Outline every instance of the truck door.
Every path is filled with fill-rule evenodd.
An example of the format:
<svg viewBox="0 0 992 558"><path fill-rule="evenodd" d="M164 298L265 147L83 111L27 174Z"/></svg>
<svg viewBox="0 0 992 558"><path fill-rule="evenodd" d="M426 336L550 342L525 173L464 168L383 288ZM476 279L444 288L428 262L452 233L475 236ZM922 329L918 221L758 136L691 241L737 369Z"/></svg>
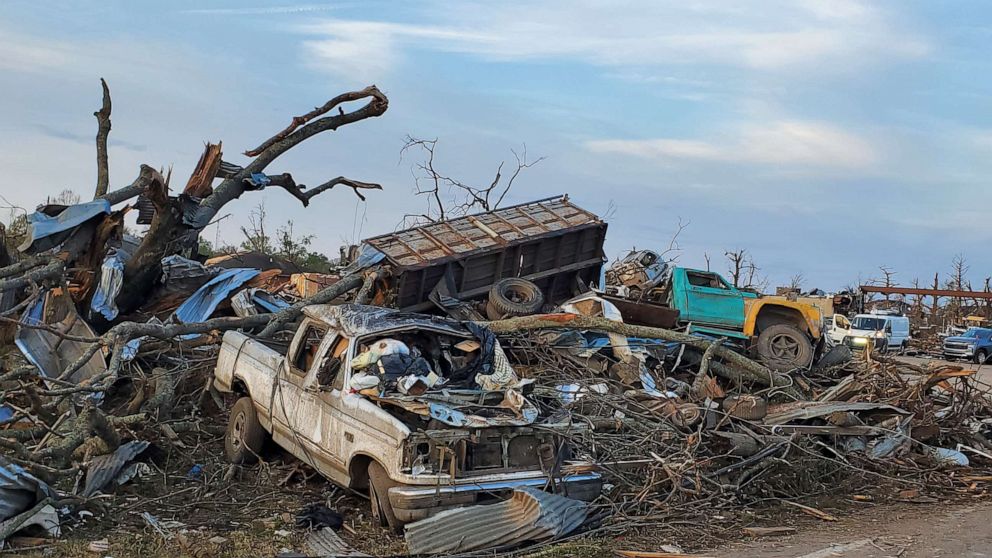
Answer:
<svg viewBox="0 0 992 558"><path fill-rule="evenodd" d="M323 444L323 433L321 427L321 411L316 389L311 388L309 379L316 373L320 357L325 349L325 340L328 330L326 326L318 322L306 321L301 325L301 331L295 339L283 368L279 376L272 402L273 415L282 418L283 430L280 437L288 442L287 446L293 449L292 453L302 460L319 470L318 461L312 453Z"/></svg>
<svg viewBox="0 0 992 558"><path fill-rule="evenodd" d="M835 343L839 343L843 342L844 337L850 335L851 329L851 323L846 317L840 314L834 314L832 318L832 326L829 333L830 339Z"/></svg>
<svg viewBox="0 0 992 558"><path fill-rule="evenodd" d="M694 270L684 270L686 277L684 292L684 304L687 311L679 318L683 321L689 321L701 324L710 324L735 329L743 329L744 319L744 300L741 292L730 285L717 273Z"/></svg>
<svg viewBox="0 0 992 558"><path fill-rule="evenodd" d="M316 377L321 407L321 427L325 449L328 453L331 463L343 472L346 465L344 457L346 443L342 420L342 398L344 390L345 367L348 358L349 338L337 336L330 342L328 351L321 362Z"/></svg>

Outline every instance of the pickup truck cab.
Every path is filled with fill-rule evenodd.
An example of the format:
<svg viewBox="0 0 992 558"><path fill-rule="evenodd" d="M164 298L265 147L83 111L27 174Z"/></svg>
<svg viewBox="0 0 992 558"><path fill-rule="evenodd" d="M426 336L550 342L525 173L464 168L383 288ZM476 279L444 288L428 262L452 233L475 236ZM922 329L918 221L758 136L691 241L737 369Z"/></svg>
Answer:
<svg viewBox="0 0 992 558"><path fill-rule="evenodd" d="M757 294L736 288L718 273L707 271L676 267L671 269L671 286L668 295L669 304L679 311L679 320L693 331L736 339L743 342L769 367L780 370L786 370L807 366L812 362L815 352L821 348L823 317L815 306L799 302L761 297Z"/></svg>
<svg viewBox="0 0 992 558"><path fill-rule="evenodd" d="M955 359L959 358L971 360L979 364L987 363L992 353L992 329L976 327L970 327L961 335L946 337L943 342L943 357L950 359Z"/></svg>
<svg viewBox="0 0 992 558"><path fill-rule="evenodd" d="M217 390L240 395L231 412L226 439L226 456L233 462L253 461L267 437L339 485L369 492L374 516L393 529L443 510L509 494L517 487L553 488L570 497L589 501L599 495L602 481L597 473L557 475L565 432L580 428L566 423L537 422L537 409L515 388L482 390L476 382L480 373L510 366L493 334L474 324L362 305L316 305L304 308L304 318L286 352L240 332L225 333L213 380ZM386 369L370 363L368 348L399 344L409 349L406 371L417 365L435 386L410 384L398 393L400 382L386 383ZM370 385L371 376L384 379L378 386Z"/></svg>

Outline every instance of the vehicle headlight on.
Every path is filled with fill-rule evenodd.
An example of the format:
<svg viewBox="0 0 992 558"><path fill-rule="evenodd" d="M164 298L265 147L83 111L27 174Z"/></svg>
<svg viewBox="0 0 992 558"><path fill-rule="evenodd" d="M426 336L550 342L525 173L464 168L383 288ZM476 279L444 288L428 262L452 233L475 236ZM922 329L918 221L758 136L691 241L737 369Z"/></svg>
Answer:
<svg viewBox="0 0 992 558"><path fill-rule="evenodd" d="M852 340L853 344L858 345L865 345L869 342L867 337L854 337Z"/></svg>

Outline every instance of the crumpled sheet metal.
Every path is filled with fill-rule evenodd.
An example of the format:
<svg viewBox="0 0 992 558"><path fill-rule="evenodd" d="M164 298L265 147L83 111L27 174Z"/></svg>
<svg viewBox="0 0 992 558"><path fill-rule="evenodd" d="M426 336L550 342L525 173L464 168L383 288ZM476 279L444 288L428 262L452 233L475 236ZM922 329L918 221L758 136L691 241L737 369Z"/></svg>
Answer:
<svg viewBox="0 0 992 558"><path fill-rule="evenodd" d="M108 200L98 199L89 202L68 206L57 215L53 217L37 211L27 216L28 226L28 236L18 249L22 252L29 253L35 253L47 250L59 245L68 235L59 233L67 233L94 218L110 213L111 205Z"/></svg>
<svg viewBox="0 0 992 558"><path fill-rule="evenodd" d="M260 270L245 268L235 268L225 270L202 286L176 309L174 316L180 323L194 323L206 321L223 301L236 289L259 274Z"/></svg>
<svg viewBox="0 0 992 558"><path fill-rule="evenodd" d="M496 504L470 506L443 511L429 518L407 525L405 534L409 553L414 555L427 554L449 555L453 553L491 548L512 546L531 541L537 542L562 537L578 529L588 519L588 505L584 502L530 488L522 488L515 491L510 499Z"/></svg>
<svg viewBox="0 0 992 558"><path fill-rule="evenodd" d="M357 337L399 328L420 327L450 332L457 335L465 335L470 333L461 323L454 320L421 314L402 312L393 309L375 306L352 304L340 305L312 305L304 308L304 313L311 318L323 321L348 337Z"/></svg>
<svg viewBox="0 0 992 558"><path fill-rule="evenodd" d="M47 497L56 497L56 493L47 484L33 476L20 466L9 462L0 455L0 520L4 521L34 507L38 502Z"/></svg>
<svg viewBox="0 0 992 558"><path fill-rule="evenodd" d="M89 497L100 491L117 478L129 463L148 448L150 444L148 441L132 441L121 445L113 453L96 457L92 459L87 469L85 486L82 493L82 497Z"/></svg>
<svg viewBox="0 0 992 558"><path fill-rule="evenodd" d="M68 339L62 340L54 334L40 329L18 328L15 339L15 344L29 362L38 368L45 377L56 378L71 364L83 355L89 347L88 343ZM66 317L58 323L51 324L75 336L97 338L96 332L76 313L74 307L70 307ZM78 370L67 379L75 384L106 372L107 365L103 354L98 351ZM57 298L44 294L25 310L22 321L28 324L44 324L46 302Z"/></svg>
<svg viewBox="0 0 992 558"><path fill-rule="evenodd" d="M504 400L499 406L513 412L500 416L484 416L472 413L472 405L460 405L455 402L432 399L430 393L419 396L392 396L376 397L375 399L383 403L394 405L410 412L424 416L428 416L451 426L462 428L481 428L507 426L526 426L534 423L539 415L539 410L532 402L513 390L507 390Z"/></svg>
<svg viewBox="0 0 992 558"><path fill-rule="evenodd" d="M316 556L322 558L352 558L369 557L370 555L357 551L351 547L339 537L335 531L328 527L324 527L312 532L308 537L305 543L306 549L309 555Z"/></svg>
<svg viewBox="0 0 992 558"><path fill-rule="evenodd" d="M368 244L362 243L359 249L359 252L355 260L341 271L341 276L344 276L362 271L382 261L386 257L384 253L380 251Z"/></svg>
<svg viewBox="0 0 992 558"><path fill-rule="evenodd" d="M101 266L100 279L91 301L90 309L103 315L106 320L114 320L118 314L115 299L122 287L125 266L124 253L115 250L112 254L107 255Z"/></svg>
<svg viewBox="0 0 992 558"><path fill-rule="evenodd" d="M199 262L176 255L171 255L161 259L162 269L162 282L165 283L176 280L200 278L207 278L215 275L220 271L218 268L208 267Z"/></svg>
<svg viewBox="0 0 992 558"><path fill-rule="evenodd" d="M260 311L266 313L274 313L290 306L289 303L262 289L256 288L247 288L241 290L231 298L231 304L235 314L242 318L251 315L257 315Z"/></svg>

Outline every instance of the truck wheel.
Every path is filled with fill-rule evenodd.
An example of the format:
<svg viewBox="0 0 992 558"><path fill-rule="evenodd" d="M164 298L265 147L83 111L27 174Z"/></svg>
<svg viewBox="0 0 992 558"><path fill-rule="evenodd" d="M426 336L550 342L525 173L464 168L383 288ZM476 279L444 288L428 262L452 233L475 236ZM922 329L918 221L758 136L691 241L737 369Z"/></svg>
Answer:
<svg viewBox="0 0 992 558"><path fill-rule="evenodd" d="M777 324L768 327L760 332L757 343L757 352L762 362L770 368L780 371L786 371L806 366L811 362L813 355L813 347L806 335L796 327L785 324Z"/></svg>
<svg viewBox="0 0 992 558"><path fill-rule="evenodd" d="M377 520L380 526L387 527L395 533L401 533L403 525L396 517L388 497L388 489L397 485L388 475L385 470L378 462L373 461L368 465L369 493L373 517Z"/></svg>
<svg viewBox="0 0 992 558"><path fill-rule="evenodd" d="M980 349L975 355L974 359L975 363L980 365L985 364L988 360L988 352L984 349Z"/></svg>
<svg viewBox="0 0 992 558"><path fill-rule="evenodd" d="M231 411L225 438L225 451L227 459L232 463L238 464L255 462L267 436L265 430L259 422L253 402L250 397L242 397L236 402Z"/></svg>
<svg viewBox="0 0 992 558"><path fill-rule="evenodd" d="M539 311L544 302L544 297L539 287L533 283L524 279L516 278L507 278L498 282L490 289L487 310L490 319L495 319L492 315L499 315L499 317L529 315Z"/></svg>

